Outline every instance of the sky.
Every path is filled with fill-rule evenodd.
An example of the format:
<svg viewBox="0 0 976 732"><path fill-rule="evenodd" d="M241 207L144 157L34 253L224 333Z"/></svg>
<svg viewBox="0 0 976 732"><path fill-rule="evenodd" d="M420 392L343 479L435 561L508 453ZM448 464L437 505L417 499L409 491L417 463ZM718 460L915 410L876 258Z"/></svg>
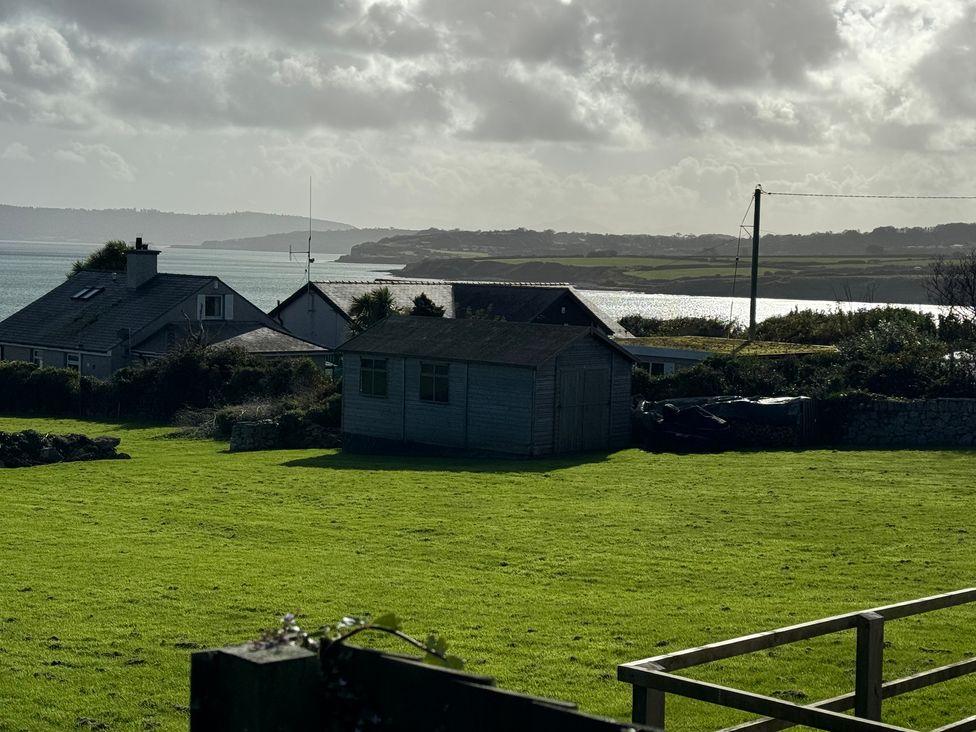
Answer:
<svg viewBox="0 0 976 732"><path fill-rule="evenodd" d="M313 215L357 225L488 229L520 227L622 233L738 233L757 183L766 191L874 195L976 196L976 0L958 0L233 0L0 0L0 204L83 208L144 208L197 213L247 210L307 214L310 177ZM976 221L976 201L763 197L763 231L786 233Z"/></svg>

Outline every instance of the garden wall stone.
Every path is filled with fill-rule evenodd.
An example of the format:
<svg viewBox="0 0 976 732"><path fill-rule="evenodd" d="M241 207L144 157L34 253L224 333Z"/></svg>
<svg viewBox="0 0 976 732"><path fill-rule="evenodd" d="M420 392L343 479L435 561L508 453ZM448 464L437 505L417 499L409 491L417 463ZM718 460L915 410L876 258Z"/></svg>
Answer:
<svg viewBox="0 0 976 732"><path fill-rule="evenodd" d="M968 447L976 445L976 399L941 398L924 400L880 399L847 405L845 422L840 441L846 444L888 446L945 446Z"/></svg>
<svg viewBox="0 0 976 732"><path fill-rule="evenodd" d="M268 450L276 449L280 447L279 425L274 420L260 420L256 421L235 423L232 428L229 450L233 452Z"/></svg>

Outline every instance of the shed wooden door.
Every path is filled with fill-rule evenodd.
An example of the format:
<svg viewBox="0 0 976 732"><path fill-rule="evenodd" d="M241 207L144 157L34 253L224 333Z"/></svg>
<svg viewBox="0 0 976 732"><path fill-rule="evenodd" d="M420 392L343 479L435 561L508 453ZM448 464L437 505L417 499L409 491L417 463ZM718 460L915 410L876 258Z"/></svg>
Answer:
<svg viewBox="0 0 976 732"><path fill-rule="evenodd" d="M555 433L555 452L560 453L603 449L608 446L609 400L610 382L608 369L568 369L559 371Z"/></svg>
<svg viewBox="0 0 976 732"><path fill-rule="evenodd" d="M585 369L583 373L582 444L582 450L599 450L608 448L610 384L609 369Z"/></svg>

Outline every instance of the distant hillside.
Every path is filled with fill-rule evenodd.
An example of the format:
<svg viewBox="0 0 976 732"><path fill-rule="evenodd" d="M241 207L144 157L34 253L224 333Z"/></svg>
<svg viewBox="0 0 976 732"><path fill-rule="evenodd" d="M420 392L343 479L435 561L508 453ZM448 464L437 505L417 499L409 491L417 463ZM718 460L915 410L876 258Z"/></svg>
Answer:
<svg viewBox="0 0 976 732"><path fill-rule="evenodd" d="M495 257L536 256L691 256L735 253L736 237L718 234L694 235L621 235L527 230L473 231L430 229L405 236L393 236L354 246L350 254L339 261L353 262L412 262L450 257L491 256ZM976 223L952 223L922 228L879 227L869 232L852 231L788 235L763 235L760 248L765 254L828 255L936 254L974 246L976 242ZM742 241L743 250L747 252L752 242Z"/></svg>
<svg viewBox="0 0 976 732"><path fill-rule="evenodd" d="M323 230L312 230L312 253L347 254L354 245L382 238L416 233L409 230L367 228L369 229ZM202 246L206 248L259 251L287 251L291 248L294 252L306 251L309 233L307 229L297 231L271 234L263 236L212 241L204 241Z"/></svg>
<svg viewBox="0 0 976 732"><path fill-rule="evenodd" d="M185 214L146 209L117 209L97 210L21 207L0 205L0 239L32 241L73 241L98 242L119 238L129 240L140 234L154 244L199 244L203 241L261 236L308 227L308 219L304 217L252 212L238 212L222 214ZM344 223L315 219L312 227L323 231L350 230L356 228Z"/></svg>

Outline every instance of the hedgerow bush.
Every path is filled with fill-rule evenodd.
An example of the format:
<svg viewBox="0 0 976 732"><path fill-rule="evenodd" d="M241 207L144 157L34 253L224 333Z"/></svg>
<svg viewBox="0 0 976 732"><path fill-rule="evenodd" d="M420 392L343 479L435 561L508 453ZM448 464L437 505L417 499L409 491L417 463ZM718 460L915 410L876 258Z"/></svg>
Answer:
<svg viewBox="0 0 976 732"><path fill-rule="evenodd" d="M732 355L716 356L689 370L654 378L641 371L633 379L633 392L653 400L722 394L755 395L803 395L823 399L842 393L859 393L911 398L950 397L976 398L976 362L961 346L972 333L972 324L952 316L940 318L939 328L931 317L908 309L887 307L853 312L822 313L796 310L787 315L760 323L760 337L778 340L837 344L837 352L766 358Z"/></svg>
<svg viewBox="0 0 976 732"><path fill-rule="evenodd" d="M625 316L618 321L624 328L635 336L640 337L661 335L668 336L738 337L743 334L742 328L736 323L731 324L718 318L702 317L682 317L669 319L649 318L634 314Z"/></svg>
<svg viewBox="0 0 976 732"><path fill-rule="evenodd" d="M13 413L24 412L29 412L32 405L33 396L26 388L29 377L38 367L32 363L17 361L0 361L0 410Z"/></svg>
<svg viewBox="0 0 976 732"><path fill-rule="evenodd" d="M896 322L919 332L935 336L937 331L936 324L929 315L906 308L890 307L869 308L852 311L837 310L832 312L796 309L785 315L771 317L759 323L756 328L756 338L760 340L810 344L833 345L858 334L871 330L883 322Z"/></svg>
<svg viewBox="0 0 976 732"><path fill-rule="evenodd" d="M279 414L289 410L326 409L334 422L337 401L328 401L337 391L337 384L308 358L265 362L238 349L186 348L144 366L122 368L105 381L80 376L73 370L42 367L22 362L0 362L0 411L13 413L103 416L170 420L179 412L205 413L232 403L265 401L269 405L267 411ZM325 420L318 412L313 420Z"/></svg>

